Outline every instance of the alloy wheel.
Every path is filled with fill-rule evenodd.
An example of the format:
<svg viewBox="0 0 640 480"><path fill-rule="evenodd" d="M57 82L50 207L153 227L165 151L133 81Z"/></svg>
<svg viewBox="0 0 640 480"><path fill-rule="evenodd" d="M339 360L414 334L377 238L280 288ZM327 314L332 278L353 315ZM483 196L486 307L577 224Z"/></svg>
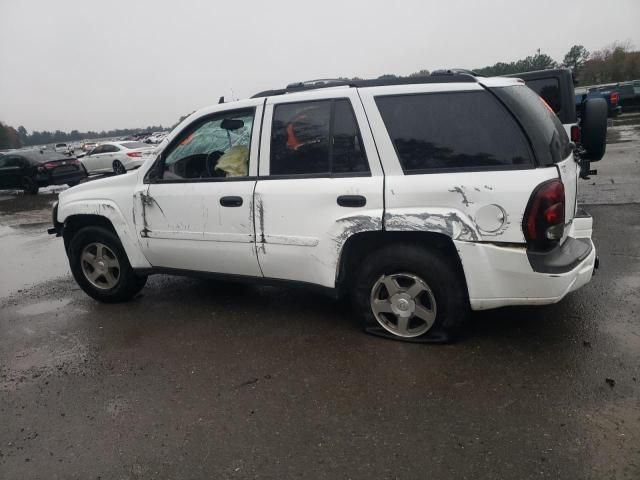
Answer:
<svg viewBox="0 0 640 480"><path fill-rule="evenodd" d="M86 279L95 287L99 289L106 290L114 288L119 282L121 270L119 262L116 256L108 246L98 242L88 244L83 250L80 259L82 271Z"/></svg>
<svg viewBox="0 0 640 480"><path fill-rule="evenodd" d="M378 323L386 330L395 335L407 338L417 337L429 331L435 322L437 310L435 297L426 282L419 277L409 273L396 273L398 274L383 275L378 279L371 290L370 303L373 314Z"/></svg>

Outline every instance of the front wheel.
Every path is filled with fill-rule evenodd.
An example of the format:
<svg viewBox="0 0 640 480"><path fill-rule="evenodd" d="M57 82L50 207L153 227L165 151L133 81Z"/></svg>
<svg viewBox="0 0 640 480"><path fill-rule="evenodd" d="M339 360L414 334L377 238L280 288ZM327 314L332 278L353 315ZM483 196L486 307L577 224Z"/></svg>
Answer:
<svg viewBox="0 0 640 480"><path fill-rule="evenodd" d="M88 295L97 300L108 303L122 302L133 298L145 285L147 277L135 275L120 241L114 233L102 227L85 227L76 233L69 244L68 253L71 271L78 284Z"/></svg>
<svg viewBox="0 0 640 480"><path fill-rule="evenodd" d="M438 343L452 341L460 332L469 315L469 304L466 286L458 265L445 252L428 249L412 244L396 244L376 251L364 261L357 276L353 291L354 306L362 316L365 332L399 340Z"/></svg>
<svg viewBox="0 0 640 480"><path fill-rule="evenodd" d="M126 169L122 163L118 160L113 161L113 168L114 174L119 175L124 174L126 173Z"/></svg>

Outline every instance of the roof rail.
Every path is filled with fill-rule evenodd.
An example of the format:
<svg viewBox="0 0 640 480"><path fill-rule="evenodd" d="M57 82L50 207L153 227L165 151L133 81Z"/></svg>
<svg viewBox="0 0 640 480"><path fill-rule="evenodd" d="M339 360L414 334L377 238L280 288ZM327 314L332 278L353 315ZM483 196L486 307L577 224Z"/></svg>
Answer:
<svg viewBox="0 0 640 480"><path fill-rule="evenodd" d="M434 70L431 74L432 76L449 75L464 74L471 75L475 77L482 77L485 75L481 75L476 72L472 70L457 68L452 69L442 69Z"/></svg>
<svg viewBox="0 0 640 480"><path fill-rule="evenodd" d="M396 78L386 78L363 80L357 80L325 79L294 83L288 85L283 89L268 90L255 94L250 98L255 98L281 95L290 93L342 86L356 88L397 85L435 83L473 83L478 82L472 73L452 70L446 71L437 71L446 73L435 73L428 76L423 76Z"/></svg>

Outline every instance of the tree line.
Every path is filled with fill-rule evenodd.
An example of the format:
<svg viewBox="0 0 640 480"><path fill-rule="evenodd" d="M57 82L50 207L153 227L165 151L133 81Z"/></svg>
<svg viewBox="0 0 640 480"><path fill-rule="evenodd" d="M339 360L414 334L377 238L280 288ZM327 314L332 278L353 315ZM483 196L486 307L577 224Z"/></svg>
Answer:
<svg viewBox="0 0 640 480"><path fill-rule="evenodd" d="M504 75L560 67L572 68L578 85L591 85L640 79L640 51L633 51L630 43L616 42L600 50L589 52L581 45L573 45L560 62L538 49L534 54L512 62L499 62L493 65L472 69L478 74L487 76ZM163 126L151 126L144 129L119 129L97 132L93 131L81 132L75 129L68 133L59 130L53 131L34 131L29 134L24 126L20 126L16 129L0 122L0 149L13 148L62 142L74 142L80 140L128 136L136 133L163 130ZM429 75L430 71L423 69L404 77L412 77ZM404 78L400 75L385 74L377 78ZM351 80L360 80L357 76ZM342 80L350 80L344 76ZM185 119L186 115L179 120Z"/></svg>
<svg viewBox="0 0 640 480"><path fill-rule="evenodd" d="M60 130L52 131L34 131L29 134L24 126L20 126L16 129L0 122L0 149L42 145L53 143L61 143L76 142L88 139L94 139L120 137L124 137L139 133L159 131L164 130L163 126L159 125L155 126L151 126L141 129L117 129L105 131L91 131L81 132L77 130L66 132Z"/></svg>
<svg viewBox="0 0 640 480"><path fill-rule="evenodd" d="M582 45L573 45L559 63L552 58L538 49L535 54L513 62L499 62L493 65L474 69L477 73L487 76L504 75L551 68L564 67L572 69L578 85L585 86L626 81L640 79L640 51L633 51L630 43L616 42L598 51L590 52Z"/></svg>

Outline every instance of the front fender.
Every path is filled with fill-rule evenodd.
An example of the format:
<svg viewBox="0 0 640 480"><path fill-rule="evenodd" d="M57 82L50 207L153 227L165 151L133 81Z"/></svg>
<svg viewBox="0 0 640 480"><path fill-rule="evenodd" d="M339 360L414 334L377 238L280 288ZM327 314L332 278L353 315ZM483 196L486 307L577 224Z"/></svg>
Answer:
<svg viewBox="0 0 640 480"><path fill-rule="evenodd" d="M119 238L128 257L130 263L133 268L150 268L151 266L142 252L137 241L135 227L135 225L130 225L120 208L114 201L105 199L95 199L91 200L85 200L69 201L58 205L57 220L61 223L66 223L71 217L80 215L90 215L103 217L109 220Z"/></svg>

